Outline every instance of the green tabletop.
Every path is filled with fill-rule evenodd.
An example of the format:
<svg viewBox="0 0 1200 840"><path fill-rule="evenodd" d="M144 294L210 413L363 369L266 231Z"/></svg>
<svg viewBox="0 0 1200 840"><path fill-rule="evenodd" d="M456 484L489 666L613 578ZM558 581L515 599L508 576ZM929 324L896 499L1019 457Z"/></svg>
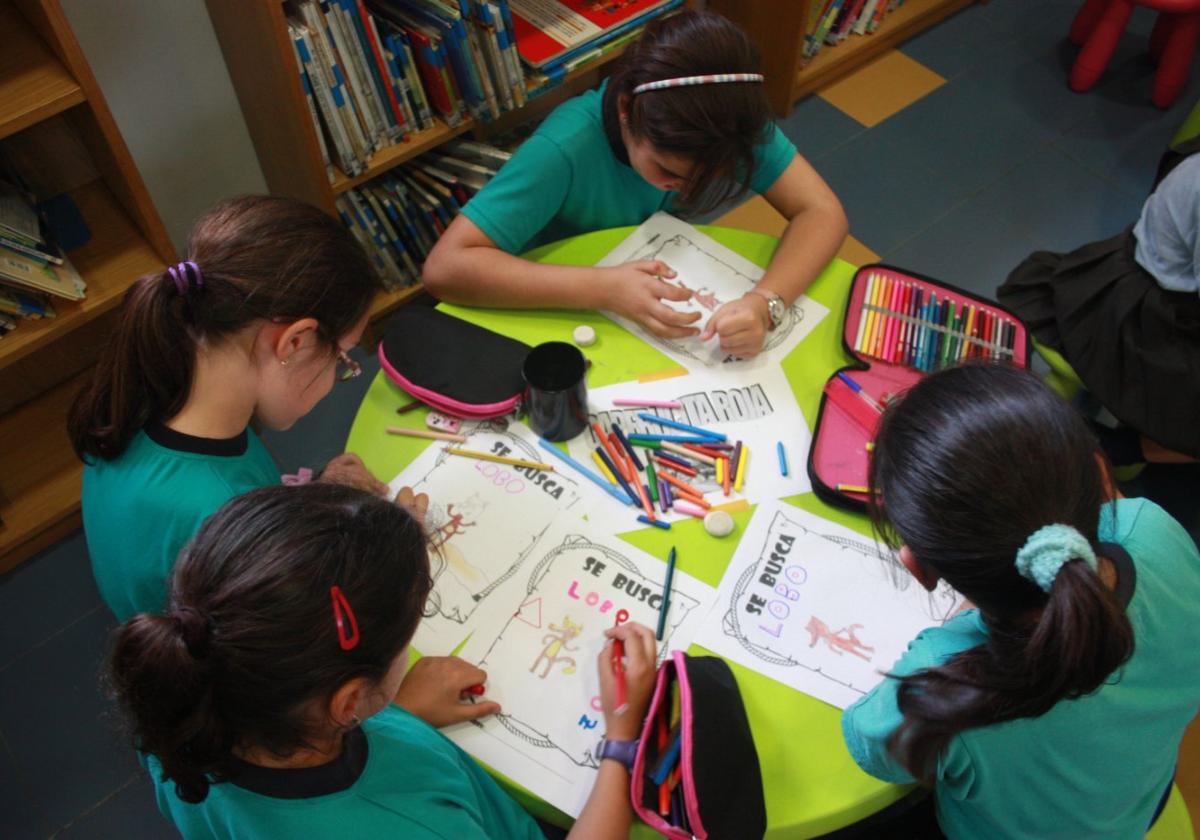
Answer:
<svg viewBox="0 0 1200 840"><path fill-rule="evenodd" d="M735 663L730 663L742 692L761 763L771 838L813 837L851 824L901 798L909 789L879 782L858 770L841 737L840 711ZM442 310L533 345L549 340L570 341L573 328L584 323L595 327L599 341L586 351L592 363L588 381L593 388L679 369L675 362L598 313L579 311L534 311L475 309L444 305ZM830 374L849 361L842 348L841 328L854 266L836 259L810 287L808 294L831 311L784 361L782 366L811 431L815 423L822 389ZM412 400L381 372L372 384L356 416L346 449L359 454L374 473L386 481L395 477L429 442L387 435L383 430L390 425L423 426L424 410L398 416L395 408ZM664 560L671 546L677 546L679 568L716 587L737 546L734 539L716 540L705 535L698 520L677 523L669 533L650 528L620 535L636 547ZM634 229L620 228L576 236L529 252L529 259L556 264L594 265ZM703 232L760 266L765 266L777 247L777 239L752 232L706 226ZM809 492L787 499L797 507L870 535L867 517L831 507ZM518 788L513 792L532 810L552 822L563 823L563 816ZM747 509L734 515L740 535L753 512ZM659 836L640 825L633 836ZM796 456L794 468L803 469L803 462Z"/></svg>

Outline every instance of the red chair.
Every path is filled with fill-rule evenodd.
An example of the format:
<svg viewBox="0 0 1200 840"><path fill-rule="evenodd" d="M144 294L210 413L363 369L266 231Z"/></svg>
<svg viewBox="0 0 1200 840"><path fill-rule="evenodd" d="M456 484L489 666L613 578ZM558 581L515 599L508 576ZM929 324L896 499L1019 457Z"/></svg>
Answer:
<svg viewBox="0 0 1200 840"><path fill-rule="evenodd" d="M1186 85L1200 30L1200 0L1086 0L1074 19L1070 34L1072 42L1082 47L1071 72L1069 86L1073 91L1082 92L1091 88L1103 73L1135 5L1150 8L1160 12L1150 38L1150 53L1158 65L1153 86L1152 101L1159 108L1168 108Z"/></svg>

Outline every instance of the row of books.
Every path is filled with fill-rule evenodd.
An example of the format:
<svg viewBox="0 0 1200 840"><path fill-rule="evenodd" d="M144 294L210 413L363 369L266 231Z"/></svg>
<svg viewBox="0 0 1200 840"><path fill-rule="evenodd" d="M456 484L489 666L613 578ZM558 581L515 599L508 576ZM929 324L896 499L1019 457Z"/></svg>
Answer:
<svg viewBox="0 0 1200 840"><path fill-rule="evenodd" d="M50 298L55 297L70 300L81 300L86 294L86 285L67 257L44 235L40 217L31 196L23 189L8 180L0 180L0 338L15 329L22 319L54 318L56 313Z"/></svg>
<svg viewBox="0 0 1200 840"><path fill-rule="evenodd" d="M433 127L435 118L454 128L467 119L486 122L525 105L529 98L560 83L567 73L616 49L638 34L648 19L680 7L684 0L630 0L601 5L589 0L293 0L286 5L287 23L301 82L330 178L336 175L335 168L352 177L366 171L370 156L384 147L404 142L409 133Z"/></svg>
<svg viewBox="0 0 1200 840"><path fill-rule="evenodd" d="M440 146L438 150L420 156L340 195L335 203L343 221L368 252L390 290L419 282L423 262L436 241L467 201L487 183L510 157L510 153L490 145L464 140L454 140Z"/></svg>
<svg viewBox="0 0 1200 840"><path fill-rule="evenodd" d="M903 4L905 0L816 0L810 8L809 31L806 35L803 56L805 63L817 55L824 45L836 45L852 35L865 35L873 33L887 15Z"/></svg>

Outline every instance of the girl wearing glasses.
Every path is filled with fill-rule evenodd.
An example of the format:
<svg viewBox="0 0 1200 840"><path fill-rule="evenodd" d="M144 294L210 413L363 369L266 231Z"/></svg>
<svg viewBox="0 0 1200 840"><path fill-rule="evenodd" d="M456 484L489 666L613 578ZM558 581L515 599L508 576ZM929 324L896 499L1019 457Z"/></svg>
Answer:
<svg viewBox="0 0 1200 840"><path fill-rule="evenodd" d="M379 281L360 245L337 221L300 202L278 197L250 196L225 200L200 219L190 236L187 261L136 281L127 294L117 324L89 380L70 411L69 426L74 449L84 463L82 504L86 541L101 595L119 619L165 606L166 582L179 551L206 517L235 495L280 481L279 470L249 425L252 419L268 429L287 430L329 393L337 377L349 378L362 372L345 352L359 341ZM380 493L387 488L368 473L357 456L346 454L332 460L321 477Z"/></svg>

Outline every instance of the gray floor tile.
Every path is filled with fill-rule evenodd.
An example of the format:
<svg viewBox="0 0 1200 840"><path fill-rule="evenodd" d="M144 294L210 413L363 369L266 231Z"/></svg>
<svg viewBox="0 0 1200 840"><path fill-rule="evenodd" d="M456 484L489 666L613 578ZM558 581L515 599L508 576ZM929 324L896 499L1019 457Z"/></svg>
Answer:
<svg viewBox="0 0 1200 840"><path fill-rule="evenodd" d="M0 727L25 787L25 801L17 806L18 820L28 819L19 814L25 809L42 813L55 828L66 824L116 791L139 767L131 748L116 730L110 706L99 688L99 673L114 622L105 609L99 607L0 671Z"/></svg>
<svg viewBox="0 0 1200 840"><path fill-rule="evenodd" d="M1037 243L1007 219L986 209L976 200L966 200L920 234L883 255L885 262L925 274L993 300L996 289L1012 269L1031 252L1037 249Z"/></svg>
<svg viewBox="0 0 1200 840"><path fill-rule="evenodd" d="M796 146L799 153L820 169L819 158L866 131L863 125L815 94L799 102L787 118L778 120L779 127Z"/></svg>
<svg viewBox="0 0 1200 840"><path fill-rule="evenodd" d="M977 6L972 6L905 42L899 48L901 52L949 80L980 64L993 64L1010 56L1020 48L1020 39L1015 35L999 35L979 12Z"/></svg>
<svg viewBox="0 0 1200 840"><path fill-rule="evenodd" d="M141 772L126 781L125 785L109 797L62 829L55 836L61 840L106 840L123 837L151 840L179 837L178 833L171 824L158 810L151 781Z"/></svg>
<svg viewBox="0 0 1200 840"><path fill-rule="evenodd" d="M92 576L83 533L78 531L0 578L0 669L33 647L102 604Z"/></svg>
<svg viewBox="0 0 1200 840"><path fill-rule="evenodd" d="M4 837L10 840L40 839L47 837L53 829L53 825L42 808L35 805L31 800L28 782L2 736L0 734L0 813L3 817L0 822ZM0 690L15 691L17 686L7 685L0 673Z"/></svg>
<svg viewBox="0 0 1200 840"><path fill-rule="evenodd" d="M980 208L1006 219L1036 242L1039 248L1057 251L1071 250L1080 245L1114 235L1134 221L1140 204L1135 198L1072 159L1055 147L1048 146L980 194L978 201Z"/></svg>

